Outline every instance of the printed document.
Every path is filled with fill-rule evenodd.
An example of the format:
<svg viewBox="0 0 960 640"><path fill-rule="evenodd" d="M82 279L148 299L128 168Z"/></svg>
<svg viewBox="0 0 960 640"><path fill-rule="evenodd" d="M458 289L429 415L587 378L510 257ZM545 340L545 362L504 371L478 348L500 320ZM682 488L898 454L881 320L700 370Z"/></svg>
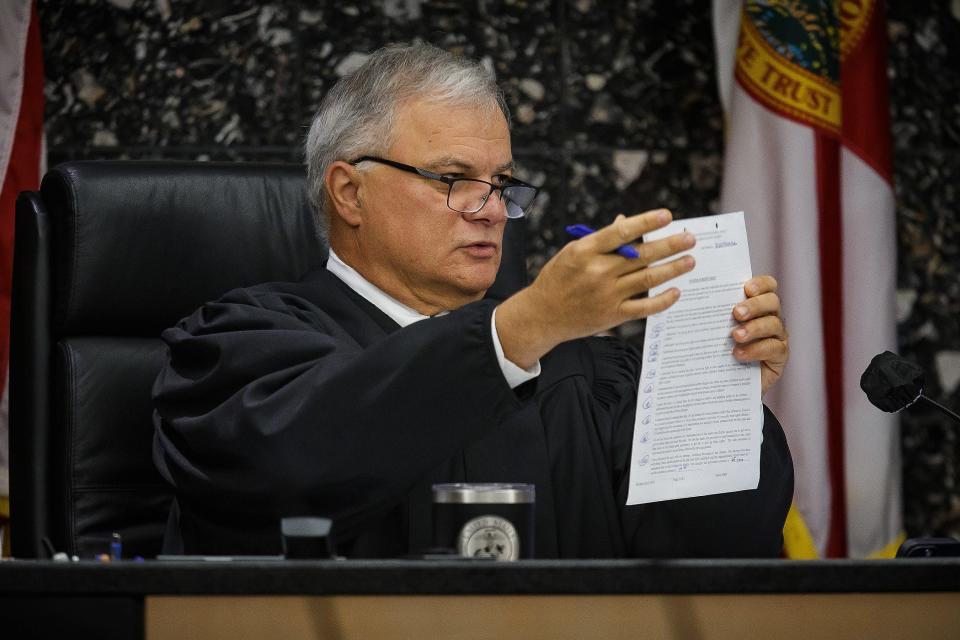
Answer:
<svg viewBox="0 0 960 640"><path fill-rule="evenodd" d="M681 296L672 307L647 319L632 452L628 505L754 489L758 486L763 417L759 364L740 364L732 355L734 344L731 334L736 325L731 311L746 298L742 287L752 276L743 212L679 220L644 236L645 243L687 230L696 236L696 246L688 252L697 260L693 271L650 290L651 297L674 286L680 288Z"/></svg>

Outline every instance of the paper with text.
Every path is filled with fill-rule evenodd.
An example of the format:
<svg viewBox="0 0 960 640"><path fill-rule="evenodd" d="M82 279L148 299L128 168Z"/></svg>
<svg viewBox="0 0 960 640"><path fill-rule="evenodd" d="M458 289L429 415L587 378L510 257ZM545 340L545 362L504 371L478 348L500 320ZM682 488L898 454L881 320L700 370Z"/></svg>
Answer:
<svg viewBox="0 0 960 640"><path fill-rule="evenodd" d="M696 246L688 252L696 259L696 267L689 273L650 290L651 297L674 286L681 290L680 299L672 307L647 319L630 470L628 505L754 489L758 486L763 417L759 364L742 364L733 357L733 307L745 298L743 286L752 276L743 212L680 220L644 236L645 243L687 230L696 236Z"/></svg>

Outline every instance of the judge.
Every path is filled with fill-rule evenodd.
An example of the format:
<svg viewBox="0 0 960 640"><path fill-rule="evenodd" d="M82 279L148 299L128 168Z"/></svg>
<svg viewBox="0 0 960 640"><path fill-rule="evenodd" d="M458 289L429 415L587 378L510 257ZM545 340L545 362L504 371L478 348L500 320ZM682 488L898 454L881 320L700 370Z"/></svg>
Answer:
<svg viewBox="0 0 960 640"><path fill-rule="evenodd" d="M791 459L780 424L765 408L759 485L755 490L626 507L639 358L636 351L611 338L589 337L618 325L669 308L681 294L674 288L651 298L640 294L693 268L691 257L670 258L695 243L689 233L641 244L640 235L668 224L671 214L663 209L625 217L559 250L530 285L501 303L483 297L498 272L505 224L527 213L537 190L513 177L508 110L491 74L481 65L423 44L382 48L330 90L315 116L306 143L308 187L331 252L325 267L298 282L272 283L228 292L163 333L170 355L155 384L155 463L176 492L164 550L205 554L278 553L280 546L279 519L296 514L332 517L340 553L349 557L393 557L428 548L431 543L431 484L438 482L520 482L536 484L535 543L538 558L777 556L794 482ZM760 363L764 391L778 380L788 357L788 345L773 277L752 278L735 310L735 358ZM612 252L631 242L641 257L632 260Z"/></svg>

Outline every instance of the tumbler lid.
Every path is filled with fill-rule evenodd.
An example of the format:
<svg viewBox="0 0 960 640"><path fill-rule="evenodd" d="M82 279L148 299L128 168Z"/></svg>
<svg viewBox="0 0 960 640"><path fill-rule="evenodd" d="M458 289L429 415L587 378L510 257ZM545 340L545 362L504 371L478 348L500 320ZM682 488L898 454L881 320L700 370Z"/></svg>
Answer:
<svg viewBox="0 0 960 640"><path fill-rule="evenodd" d="M451 483L433 485L433 503L485 504L530 504L535 502L535 485L531 484L511 483Z"/></svg>

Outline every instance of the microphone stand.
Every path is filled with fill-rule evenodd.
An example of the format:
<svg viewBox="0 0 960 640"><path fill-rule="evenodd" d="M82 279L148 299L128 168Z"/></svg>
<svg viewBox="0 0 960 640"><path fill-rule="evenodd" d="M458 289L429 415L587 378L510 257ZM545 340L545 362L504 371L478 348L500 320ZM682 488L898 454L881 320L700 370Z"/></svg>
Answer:
<svg viewBox="0 0 960 640"><path fill-rule="evenodd" d="M922 400L938 409L946 415L951 418L956 422L960 423L960 416L952 411L948 408L935 401L921 393L918 400Z"/></svg>
<svg viewBox="0 0 960 640"><path fill-rule="evenodd" d="M896 557L902 558L960 557L960 542L954 538L921 537L905 540L897 551ZM917 401L922 400L938 409L956 422L960 424L960 416L941 404L929 398L922 393L918 396Z"/></svg>

